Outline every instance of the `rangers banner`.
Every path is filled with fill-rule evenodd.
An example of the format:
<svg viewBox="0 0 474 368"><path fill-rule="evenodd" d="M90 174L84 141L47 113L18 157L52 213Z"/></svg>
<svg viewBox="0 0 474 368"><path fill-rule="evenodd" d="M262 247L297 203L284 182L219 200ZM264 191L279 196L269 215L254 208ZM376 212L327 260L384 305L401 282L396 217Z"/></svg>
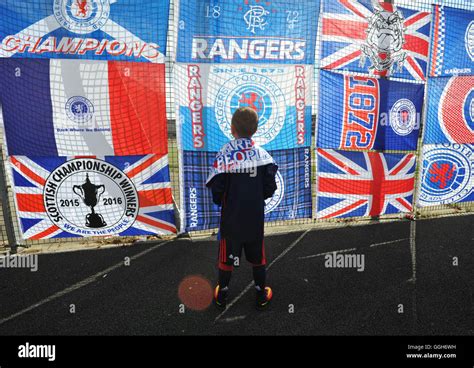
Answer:
<svg viewBox="0 0 474 368"><path fill-rule="evenodd" d="M167 137L164 66L141 63L65 60L0 59L0 79L8 88L0 88L0 96L3 106L3 115L8 151L9 155L42 156L103 155L136 155L167 152Z"/></svg>
<svg viewBox="0 0 474 368"><path fill-rule="evenodd" d="M432 38L432 45L430 75L434 77L441 76L466 75L474 75L474 12L470 11L435 5L434 8Z"/></svg>
<svg viewBox="0 0 474 368"><path fill-rule="evenodd" d="M317 218L322 219L369 216L374 217L387 214L408 213L412 211L413 196L415 181L415 167L416 157L412 154L385 154L373 152L352 152L318 149L317 205Z"/></svg>
<svg viewBox="0 0 474 368"><path fill-rule="evenodd" d="M265 215L265 221L289 220L301 218L311 218L312 214L311 179L311 152L309 147L300 149L273 151L268 152L274 159L279 168L276 177L277 189L272 198L266 200ZM183 200L185 231L194 231L219 228L220 208L213 204L211 190L206 188L205 184L216 155L216 152L206 152L184 151L182 172L183 178L182 196Z"/></svg>
<svg viewBox="0 0 474 368"><path fill-rule="evenodd" d="M423 148L423 162L420 194L418 200L418 205L422 207L432 206L474 201L474 145L446 144L441 144L437 145L425 145Z"/></svg>
<svg viewBox="0 0 474 368"><path fill-rule="evenodd" d="M236 109L243 106L252 108L258 113L259 119L258 131L253 137L254 141L267 150L285 149L303 147L309 147L311 143L311 115L313 67L300 65L292 66L267 65L263 66L229 65L222 66L201 64L197 65L177 64L175 70L177 89L176 97L178 105L182 144L183 149L189 151L193 150L215 152L219 151L221 147L233 138L231 134L231 118Z"/></svg>
<svg viewBox="0 0 474 368"><path fill-rule="evenodd" d="M166 43L168 23L169 0L5 0L0 1L0 57L62 58L139 61L144 62L163 63L166 52Z"/></svg>
<svg viewBox="0 0 474 368"><path fill-rule="evenodd" d="M145 156L99 157L39 157L11 156L10 160L18 218L24 239L40 240L38 239L118 235L123 236L176 234L167 155L147 155Z"/></svg>
<svg viewBox="0 0 474 368"><path fill-rule="evenodd" d="M321 67L325 69L336 69L409 79L425 80L429 48L429 41L431 14L397 7L393 2L378 0L324 0L323 4L322 45Z"/></svg>
<svg viewBox="0 0 474 368"><path fill-rule="evenodd" d="M417 147L424 93L424 85L419 83L407 83L354 75L338 74L325 71L321 71L321 88L317 144L319 148L345 149L352 150L392 150L415 151Z"/></svg>
<svg viewBox="0 0 474 368"><path fill-rule="evenodd" d="M429 80L428 87L428 109L424 141L427 144L454 143L459 143L474 144L474 76L459 76L461 77L441 78L434 78Z"/></svg>
<svg viewBox="0 0 474 368"><path fill-rule="evenodd" d="M279 0L264 1L256 0L180 0L180 20L177 61L188 63L273 63L296 64L314 64L314 54L319 8L319 0L295 0L291 1Z"/></svg>

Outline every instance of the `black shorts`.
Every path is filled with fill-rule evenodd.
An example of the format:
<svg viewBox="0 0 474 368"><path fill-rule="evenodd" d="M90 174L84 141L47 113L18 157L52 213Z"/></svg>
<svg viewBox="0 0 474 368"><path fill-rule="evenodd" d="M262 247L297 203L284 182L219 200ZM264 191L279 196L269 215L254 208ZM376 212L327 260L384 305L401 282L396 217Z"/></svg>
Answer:
<svg viewBox="0 0 474 368"><path fill-rule="evenodd" d="M227 238L221 238L219 241L219 263L237 267L240 265L241 259L242 249L245 249L245 256L248 262L255 266L266 264L264 240L263 238L253 241L245 241L247 242L238 241Z"/></svg>

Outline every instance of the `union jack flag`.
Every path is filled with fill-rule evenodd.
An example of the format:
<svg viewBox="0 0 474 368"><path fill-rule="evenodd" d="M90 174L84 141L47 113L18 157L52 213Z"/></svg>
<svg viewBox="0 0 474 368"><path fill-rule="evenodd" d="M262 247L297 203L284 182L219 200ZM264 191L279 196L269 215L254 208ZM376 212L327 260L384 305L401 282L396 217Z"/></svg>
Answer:
<svg viewBox="0 0 474 368"><path fill-rule="evenodd" d="M41 239L117 235L121 236L162 235L176 233L173 202L168 165L168 155L151 155L136 156L107 156L41 157L9 156L18 217L24 239L37 240Z"/></svg>
<svg viewBox="0 0 474 368"><path fill-rule="evenodd" d="M386 214L405 213L411 212L412 208L415 179L415 169L416 157L412 154L386 154L375 152L353 152L318 149L317 218L321 219L350 217L377 216Z"/></svg>
<svg viewBox="0 0 474 368"><path fill-rule="evenodd" d="M429 52L431 13L411 10L397 7L391 2L379 0L327 0L323 2L322 29L322 47L321 68L328 69L340 69L364 73L370 72L377 75L419 80L425 80Z"/></svg>

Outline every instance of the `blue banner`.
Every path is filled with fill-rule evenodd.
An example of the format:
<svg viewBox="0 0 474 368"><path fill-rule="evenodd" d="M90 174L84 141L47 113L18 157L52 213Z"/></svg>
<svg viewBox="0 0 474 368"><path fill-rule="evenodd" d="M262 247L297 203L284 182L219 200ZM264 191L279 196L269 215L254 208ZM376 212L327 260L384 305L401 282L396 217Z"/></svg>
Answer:
<svg viewBox="0 0 474 368"><path fill-rule="evenodd" d="M277 189L273 197L266 201L265 214L265 221L291 220L301 218L310 218L312 214L311 179L311 154L310 147L292 150L270 151L279 168L276 178ZM183 172L184 178L183 187L185 231L194 231L210 229L219 227L220 207L213 204L211 190L204 186L216 154L215 152L205 152L183 151Z"/></svg>
<svg viewBox="0 0 474 368"><path fill-rule="evenodd" d="M166 52L166 45L169 11L169 0L3 0L0 4L0 57L65 58L108 60L119 60L163 63Z"/></svg>
<svg viewBox="0 0 474 368"><path fill-rule="evenodd" d="M474 12L466 10L458 9L435 5L433 16L432 43L430 72L430 76L435 76L474 75Z"/></svg>
<svg viewBox="0 0 474 368"><path fill-rule="evenodd" d="M429 49L429 41L431 13L407 9L399 7L392 1L376 0L324 0L321 33L322 45L321 68L332 70L345 70L375 75L395 77L413 80L425 80Z"/></svg>
<svg viewBox="0 0 474 368"><path fill-rule="evenodd" d="M421 188L418 201L418 205L422 207L432 206L474 201L474 145L446 144L441 144L437 145L425 145L423 148L423 158Z"/></svg>
<svg viewBox="0 0 474 368"><path fill-rule="evenodd" d="M231 132L231 118L236 109L243 106L253 108L259 114L259 124L257 132L253 137L254 141L267 150L274 150L307 147L311 146L311 112L313 68L309 66L296 65L292 66L267 65L257 66L233 65L207 65L177 64L175 73L178 92L176 97L179 108L179 119L183 149L189 151L202 151L217 152L224 144L233 139Z"/></svg>
<svg viewBox="0 0 474 368"><path fill-rule="evenodd" d="M417 149L424 93L424 85L417 83L407 83L367 77L321 71L321 87L317 144L318 148L346 149L355 150L394 150L413 151Z"/></svg>
<svg viewBox="0 0 474 368"><path fill-rule="evenodd" d="M470 144L474 144L474 76L459 76L461 77L441 78L433 78L429 80L428 87L428 109L424 140L425 144L457 143Z"/></svg>
<svg viewBox="0 0 474 368"><path fill-rule="evenodd" d="M319 7L319 0L295 0L291 1L279 0L268 1L250 0L181 0L180 5L180 23L178 38L178 48L177 61L188 63L261 63L313 64Z"/></svg>

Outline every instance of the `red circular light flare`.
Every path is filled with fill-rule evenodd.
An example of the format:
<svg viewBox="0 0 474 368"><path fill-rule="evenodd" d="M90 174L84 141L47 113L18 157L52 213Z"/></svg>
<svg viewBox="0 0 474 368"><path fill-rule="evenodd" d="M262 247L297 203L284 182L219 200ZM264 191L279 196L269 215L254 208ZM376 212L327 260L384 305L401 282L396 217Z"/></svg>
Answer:
<svg viewBox="0 0 474 368"><path fill-rule="evenodd" d="M184 305L189 309L197 311L201 311L207 309L210 305L212 301L213 295L213 289L210 283L207 279L203 277L198 275L190 276L183 279L179 285L178 294L179 298Z"/></svg>

